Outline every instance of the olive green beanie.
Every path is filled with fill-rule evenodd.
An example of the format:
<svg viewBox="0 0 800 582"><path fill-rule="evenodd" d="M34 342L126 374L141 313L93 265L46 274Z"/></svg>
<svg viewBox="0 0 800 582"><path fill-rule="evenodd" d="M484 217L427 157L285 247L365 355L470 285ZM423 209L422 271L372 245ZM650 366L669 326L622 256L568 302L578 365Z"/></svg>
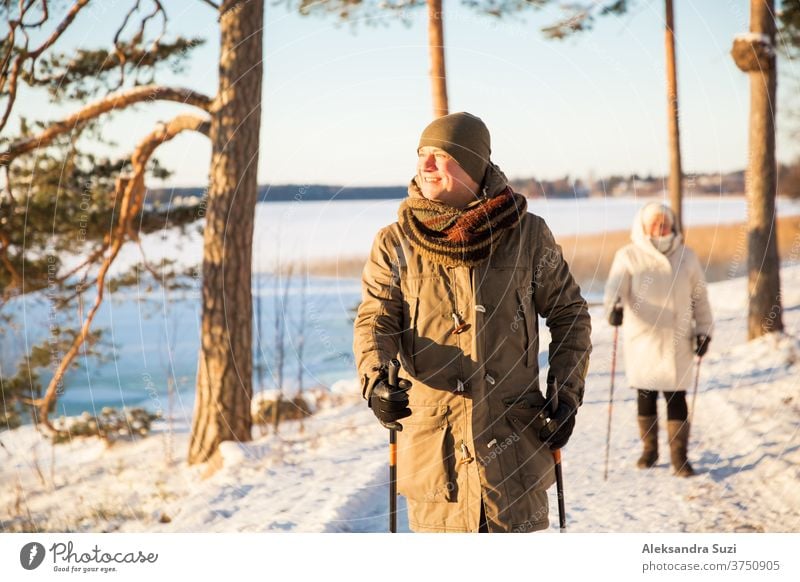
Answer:
<svg viewBox="0 0 800 582"><path fill-rule="evenodd" d="M417 150L425 146L439 147L451 156L480 187L488 164L491 151L489 130L481 119L466 112L458 112L437 118L423 130Z"/></svg>

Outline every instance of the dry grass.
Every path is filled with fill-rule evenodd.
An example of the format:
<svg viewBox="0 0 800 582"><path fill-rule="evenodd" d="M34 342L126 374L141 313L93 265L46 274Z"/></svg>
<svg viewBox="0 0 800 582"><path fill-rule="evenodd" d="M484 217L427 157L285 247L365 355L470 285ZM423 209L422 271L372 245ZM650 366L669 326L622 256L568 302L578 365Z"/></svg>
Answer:
<svg viewBox="0 0 800 582"><path fill-rule="evenodd" d="M343 257L332 260L321 260L311 261L306 264L308 274L322 276L329 276L345 278L350 277L360 277L366 260L366 255L358 257Z"/></svg>
<svg viewBox="0 0 800 582"><path fill-rule="evenodd" d="M695 251L705 267L708 281L717 281L746 274L747 246L745 225L741 223L692 227L686 231L686 244ZM572 271L586 293L602 293L602 287L616 251L630 241L628 230L588 235L568 235L557 237ZM778 237L779 251L782 261L800 262L800 215L778 218ZM331 261L316 261L307 264L308 274L343 277L360 277L366 257L346 257Z"/></svg>
<svg viewBox="0 0 800 582"><path fill-rule="evenodd" d="M738 224L696 226L686 230L686 244L696 252L706 271L707 279L712 282L746 274L747 258L747 242L745 224ZM601 234L557 237L574 275L588 293L600 293L616 251L630 241L629 230ZM780 217L777 226L779 251L782 261L800 261L800 216Z"/></svg>

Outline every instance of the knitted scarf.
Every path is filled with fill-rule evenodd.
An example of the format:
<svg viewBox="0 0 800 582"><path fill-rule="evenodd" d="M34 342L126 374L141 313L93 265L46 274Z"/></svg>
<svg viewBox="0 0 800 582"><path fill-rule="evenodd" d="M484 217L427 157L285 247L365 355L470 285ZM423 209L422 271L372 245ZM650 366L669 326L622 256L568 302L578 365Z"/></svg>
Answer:
<svg viewBox="0 0 800 582"><path fill-rule="evenodd" d="M409 188L409 196L400 205L398 215L400 228L415 249L431 262L448 266L476 266L488 258L492 252L494 244L506 229L516 227L527 210L526 197L512 191L508 186L492 197L479 199L462 209L426 199L422 196L416 183L413 179Z"/></svg>

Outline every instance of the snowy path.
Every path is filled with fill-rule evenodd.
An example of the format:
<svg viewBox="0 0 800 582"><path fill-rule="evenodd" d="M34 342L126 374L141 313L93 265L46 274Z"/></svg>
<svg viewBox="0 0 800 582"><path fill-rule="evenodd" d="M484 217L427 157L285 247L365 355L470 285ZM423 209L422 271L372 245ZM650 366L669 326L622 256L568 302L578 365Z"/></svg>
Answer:
<svg viewBox="0 0 800 582"><path fill-rule="evenodd" d="M800 343L787 337L775 344L769 339L746 345L742 320L731 315L742 313L742 302L735 302L736 286L728 283L715 304L728 306L718 310L717 342L702 364L695 422L690 445L690 456L698 475L690 480L672 477L664 425L665 407L663 399L659 402L661 421L659 464L647 472L634 468L641 449L635 423L636 405L634 393L626 387L620 351L617 371L608 482L603 481L612 334L594 310L594 350L584 406L579 413L577 431L563 455L569 531L580 532L773 532L800 531L800 385L797 369L782 365L800 357ZM375 506L370 512L367 504L356 503L344 510L356 521L368 515L375 517L377 527L372 531L385 531L386 491L382 480L376 480ZM796 337L800 336L800 314L796 308L786 313L787 330ZM554 488L551 493L551 532L558 532ZM800 305L800 293L792 298L790 305Z"/></svg>
<svg viewBox="0 0 800 582"><path fill-rule="evenodd" d="M658 465L649 471L636 470L635 462L641 452L636 423L635 393L626 386L621 348L617 368L610 463L608 482L603 481L612 335L599 310L592 310L594 347L585 401L578 417L578 429L563 453L569 531L581 532L712 532L800 531L800 377L797 362L800 358L800 342L791 338L765 338L747 345L742 314L746 312L743 279L712 285L712 300L716 308L717 326L712 349L702 363L695 421L690 444L690 456L698 475L690 480L671 476L664 423L665 403L659 400L661 453ZM800 337L800 269L794 268L783 273L786 328L789 336ZM367 504L355 504L347 508L354 519L375 515L379 532L386 524L379 519L385 511L385 486L374 496L377 502L373 512L366 514ZM558 531L554 489L551 496L551 531Z"/></svg>
<svg viewBox="0 0 800 582"><path fill-rule="evenodd" d="M188 448L189 417L178 423L172 447L174 461L167 464L165 423L147 438L106 448L98 441L78 441L56 448L56 472L50 473L51 448L29 427L1 433L3 465L0 474L0 531L38 530L61 531L210 531L383 532L388 528L387 434L362 403L354 385L340 404L322 409L307 421L304 433L287 424L279 437L265 436L246 444L223 443L224 466L208 479L200 479L201 468L187 466L183 459ZM689 479L676 479L670 473L663 420L660 434L661 456L657 467L643 472L634 467L640 451L634 393L626 387L621 352L617 369L609 480L603 481L612 331L594 308L593 352L584 405L579 412L576 432L563 454L569 531L577 532L800 532L800 341L800 270L800 266L782 270L786 336L772 336L745 343L745 281L738 279L709 286L717 324L710 351L703 361L689 456L699 476ZM558 532L555 489L551 489L551 532ZM399 530L408 531L402 497ZM659 401L661 419L665 411L663 399Z"/></svg>
<svg viewBox="0 0 800 582"><path fill-rule="evenodd" d="M720 321L716 332L717 340L702 364L696 414L688 453L698 476L688 480L671 476L664 424L665 403L659 399L660 433L660 457L657 466L647 471L636 470L635 462L641 452L635 420L636 404L634 393L628 389L622 373L617 373L608 482L603 481L612 335L595 319L594 352L585 403L578 415L578 430L564 453L570 531L660 532L753 531L800 531L800 498L797 485L800 480L798 420L800 416L800 387L797 369L778 368L775 363L800 355L800 346L787 338L774 347L767 341L727 348L726 342L744 341L741 320ZM799 319L793 315L788 329L797 337Z"/></svg>

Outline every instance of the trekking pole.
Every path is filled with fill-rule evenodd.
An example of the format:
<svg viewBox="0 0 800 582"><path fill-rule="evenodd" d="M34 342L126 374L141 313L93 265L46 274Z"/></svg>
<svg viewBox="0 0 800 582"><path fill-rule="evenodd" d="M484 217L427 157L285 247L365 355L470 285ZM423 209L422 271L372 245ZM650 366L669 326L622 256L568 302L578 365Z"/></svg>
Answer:
<svg viewBox="0 0 800 582"><path fill-rule="evenodd" d="M390 533L397 533L397 460L396 429L390 429L389 436L389 505L390 509L389 520L389 529ZM392 359L389 364L388 369L388 382L390 386L397 386L398 380L399 363L396 359Z"/></svg>
<svg viewBox="0 0 800 582"><path fill-rule="evenodd" d="M690 423L693 419L696 399L698 389L700 366L703 357L699 356L697 360L695 379L693 391L691 411L690 417Z"/></svg>
<svg viewBox="0 0 800 582"><path fill-rule="evenodd" d="M562 468L561 461L561 449L557 449L552 452L555 465L555 472L557 489L557 493L560 533L566 533L566 518L564 494L564 489Z"/></svg>
<svg viewBox="0 0 800 582"><path fill-rule="evenodd" d="M557 449L552 451L556 481L560 533L566 533L566 516L564 494L564 490L563 475L561 461L561 450ZM554 415L558 408L558 389L554 382L552 389L548 381L547 399L550 401L550 406L551 414Z"/></svg>
<svg viewBox="0 0 800 582"><path fill-rule="evenodd" d="M694 414L696 398L698 389L699 378L700 366L702 360L702 356L698 356L696 368L695 380L694 384L692 400L691 409L689 415L689 422L690 428L693 421Z"/></svg>
<svg viewBox="0 0 800 582"><path fill-rule="evenodd" d="M614 335L612 349L611 374L610 392L608 410L607 434L605 456L605 461L604 480L607 480L610 448L610 441L612 417L614 385L617 349L619 326L614 326Z"/></svg>

